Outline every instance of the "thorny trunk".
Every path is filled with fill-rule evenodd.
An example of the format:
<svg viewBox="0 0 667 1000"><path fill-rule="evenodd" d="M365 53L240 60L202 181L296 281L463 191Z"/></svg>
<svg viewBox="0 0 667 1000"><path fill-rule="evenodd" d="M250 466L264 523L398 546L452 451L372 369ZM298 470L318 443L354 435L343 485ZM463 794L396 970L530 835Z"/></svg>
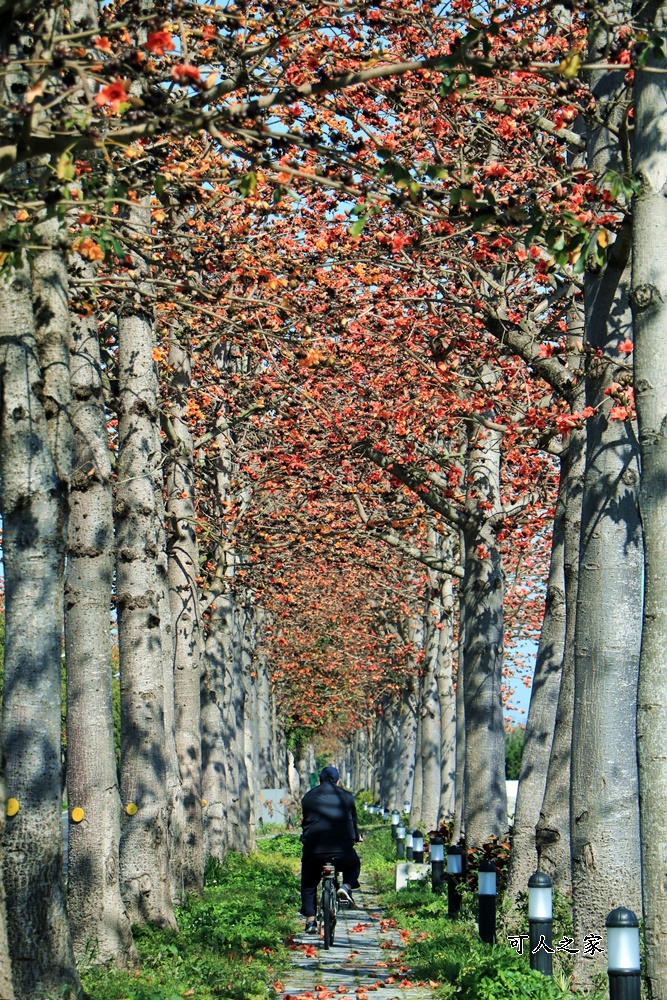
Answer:
<svg viewBox="0 0 667 1000"><path fill-rule="evenodd" d="M501 696L503 653L503 605L504 585L501 558L492 515L500 513L500 432L477 426L471 433L468 447L465 543L464 608L464 681L466 742L465 767L464 818L466 842L469 847L478 847L493 837L503 837L507 830L507 816L505 774L505 741ZM481 513L480 503L487 506L488 517Z"/></svg>
<svg viewBox="0 0 667 1000"><path fill-rule="evenodd" d="M8 796L18 802L18 811L6 821L4 836L4 884L6 893L7 925L14 989L21 1000L70 987L76 995L80 991L66 915L62 860L61 670L64 574L67 529L69 464L68 387L67 329L50 328L49 343L37 343L30 270L20 259L13 274L0 280L0 360L2 380L2 408L0 414L0 471L6 613L6 639L3 703L3 742ZM36 309L46 309L52 297L68 299L64 263L42 261L46 269L53 266L54 289L49 294L40 284ZM40 364L48 354L53 371L44 371ZM6 980L2 985L8 997L12 994ZM42 332L50 324L41 318Z"/></svg>
<svg viewBox="0 0 667 1000"><path fill-rule="evenodd" d="M84 809L81 822L70 821L68 851L68 909L75 953L82 957L93 947L97 963L113 962L120 968L137 959L130 924L121 899L118 873L121 811L113 733L111 658L111 604L114 558L111 469L96 317L73 315L71 361L73 450L66 588L65 643L67 674L67 784L70 818L74 808Z"/></svg>
<svg viewBox="0 0 667 1000"><path fill-rule="evenodd" d="M635 77L635 141L633 169L642 186L634 204L632 300L635 337L635 385L641 453L640 503L644 536L645 568L644 612L639 680L637 722L646 968L651 1000L667 999L667 894L665 890L665 859L667 855L667 759L665 755L665 732L667 728L667 433L667 355L665 340L667 289L667 82L665 59L657 62L660 72L651 72L657 63L650 57L646 70L637 69ZM664 3L647 6L644 16L649 33L659 32L664 47L667 36L667 11Z"/></svg>

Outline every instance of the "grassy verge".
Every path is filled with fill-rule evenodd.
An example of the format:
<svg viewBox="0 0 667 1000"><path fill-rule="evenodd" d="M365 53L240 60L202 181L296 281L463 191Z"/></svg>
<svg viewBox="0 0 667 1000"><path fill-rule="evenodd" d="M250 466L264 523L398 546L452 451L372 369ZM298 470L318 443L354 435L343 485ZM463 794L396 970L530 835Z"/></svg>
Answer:
<svg viewBox="0 0 667 1000"><path fill-rule="evenodd" d="M394 850L389 831L385 829L368 831L362 848L364 870L371 876L380 894L386 917L394 921L405 943L405 964L410 967L410 978L438 983L433 992L443 1000L532 1000L572 1000L573 994L568 987L571 969L557 953L554 957L554 978L550 979L530 970L527 943L521 956L507 942L507 934L527 933L527 914L511 917L500 908L498 923L498 943L491 947L480 942L478 935L475 893L464 889L460 921L447 919L447 892L434 894L428 884L414 883L398 894L393 891ZM556 942L568 932L567 915L555 907L554 938ZM588 994L588 1000L600 1000L608 994L601 990Z"/></svg>
<svg viewBox="0 0 667 1000"><path fill-rule="evenodd" d="M271 982L280 979L290 964L290 952L287 946L293 932L299 885L295 858L301 853L297 837L284 835L267 842L267 847L251 857L229 856L223 864L208 861L204 900L192 898L177 913L180 933L147 928L136 929L135 936L141 964L139 971L121 972L91 966L81 973L86 990L97 1000L177 1000L190 997L202 1000L264 1000L271 995Z"/></svg>

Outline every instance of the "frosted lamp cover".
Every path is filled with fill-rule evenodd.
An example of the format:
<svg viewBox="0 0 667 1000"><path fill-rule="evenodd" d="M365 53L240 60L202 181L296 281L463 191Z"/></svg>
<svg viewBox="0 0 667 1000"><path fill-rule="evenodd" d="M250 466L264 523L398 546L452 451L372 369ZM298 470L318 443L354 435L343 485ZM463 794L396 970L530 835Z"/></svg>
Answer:
<svg viewBox="0 0 667 1000"><path fill-rule="evenodd" d="M611 971L619 970L626 971L640 969L640 956L639 929L635 927L607 927L608 968Z"/></svg>
<svg viewBox="0 0 667 1000"><path fill-rule="evenodd" d="M410 801L405 800L407 801L404 801L403 806L405 812L409 812L410 810L411 805Z"/></svg>
<svg viewBox="0 0 667 1000"><path fill-rule="evenodd" d="M406 847L413 847L413 837L411 833L407 833L406 836Z"/></svg>
<svg viewBox="0 0 667 1000"><path fill-rule="evenodd" d="M364 803L364 807L363 805L364 811L366 811L367 812L369 808L368 805L368 803Z"/></svg>
<svg viewBox="0 0 667 1000"><path fill-rule="evenodd" d="M431 842L430 847L430 857L432 862L444 862L444 844L439 844Z"/></svg>
<svg viewBox="0 0 667 1000"><path fill-rule="evenodd" d="M480 871L478 874L478 895L496 895L496 872L488 872Z"/></svg>
<svg viewBox="0 0 667 1000"><path fill-rule="evenodd" d="M392 825L397 825L400 821L400 815L398 811L399 810L393 810L391 815L392 821Z"/></svg>
<svg viewBox="0 0 667 1000"><path fill-rule="evenodd" d="M423 836L415 836L413 833L413 844L414 850L419 852L423 851L424 847L424 843Z"/></svg>
<svg viewBox="0 0 667 1000"><path fill-rule="evenodd" d="M448 874L462 874L462 854L447 854L447 870Z"/></svg>
<svg viewBox="0 0 667 1000"><path fill-rule="evenodd" d="M551 887L528 887L529 901L529 919L540 920L547 920L552 919L552 891Z"/></svg>
<svg viewBox="0 0 667 1000"><path fill-rule="evenodd" d="M405 839L406 833L406 828L402 825L398 825L396 832L397 839Z"/></svg>

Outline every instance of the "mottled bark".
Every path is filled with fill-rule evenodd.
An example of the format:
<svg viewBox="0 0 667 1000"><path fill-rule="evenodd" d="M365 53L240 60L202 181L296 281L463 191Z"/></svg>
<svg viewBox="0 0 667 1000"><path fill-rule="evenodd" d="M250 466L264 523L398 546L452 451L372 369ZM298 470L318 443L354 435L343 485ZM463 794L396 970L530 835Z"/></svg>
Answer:
<svg viewBox="0 0 667 1000"><path fill-rule="evenodd" d="M76 994L80 992L66 913L62 866L61 672L64 572L67 530L68 449L60 449L61 412L60 381L51 382L41 368L32 299L32 280L28 267L20 261L15 272L0 279L0 360L2 383L0 422L0 472L6 619L6 637L2 721L7 794L18 802L18 812L6 821L4 836L4 883L6 892L7 926L15 994L23 1000L68 987ZM64 330L55 330L44 356L52 349L60 367Z"/></svg>
<svg viewBox="0 0 667 1000"><path fill-rule="evenodd" d="M227 758L229 753L229 735L224 702L225 681L228 663L233 656L232 642L234 606L231 594L220 594L211 609L201 690L202 782L203 797L207 802L204 814L205 852L221 860L229 848L228 828Z"/></svg>
<svg viewBox="0 0 667 1000"><path fill-rule="evenodd" d="M68 908L75 954L122 967L137 959L129 919L122 903L119 884L120 799L113 735L111 671L111 605L114 559L111 468L96 317L74 316L72 322L71 370L73 447L65 610L65 626L67 677L67 783L70 818L74 809L83 809L83 820L69 823L68 864Z"/></svg>
<svg viewBox="0 0 667 1000"><path fill-rule="evenodd" d="M152 356L153 340L152 320L128 302L118 319L119 381L117 488L114 510L116 522L116 578L121 689L121 795L125 811L121 831L120 862L121 892L132 922L176 926L173 910L169 866L169 796L167 786L167 756L164 709L164 671L157 572L160 547L157 530L158 507L155 492L155 428L157 417L157 378Z"/></svg>
<svg viewBox="0 0 667 1000"><path fill-rule="evenodd" d="M651 73L656 63L651 56L646 70L637 69L635 77L635 139L633 167L641 186L634 205L632 299L635 339L635 385L641 454L640 504L644 534L645 569L644 612L639 681L637 722L646 970L651 1000L667 999L667 894L665 890L665 860L667 856L667 759L665 752L667 714L667 353L664 342L667 319L667 104L667 60L658 61L660 73ZM667 37L667 11L665 3L654 3L646 6L643 16L649 33L659 32L664 47Z"/></svg>
<svg viewBox="0 0 667 1000"><path fill-rule="evenodd" d="M458 603L458 637L456 683L455 693L456 699L456 741L454 822L452 832L452 844L458 844L464 832L463 820L464 810L465 780L465 712L464 685L464 650L465 646L463 600L463 587L459 586L457 593ZM459 543L462 563L465 563L465 540L461 531L459 538Z"/></svg>
<svg viewBox="0 0 667 1000"><path fill-rule="evenodd" d="M566 616L564 566L565 521L567 477L564 465L567 461L567 449L561 460L561 474L553 528L550 565L543 621L533 677L530 704L526 726L512 836L512 846L508 874L507 894L514 903L518 894L527 890L528 879L537 868L537 852L535 833L543 801L555 724L565 643Z"/></svg>
<svg viewBox="0 0 667 1000"><path fill-rule="evenodd" d="M547 873L552 879L555 889L564 894L571 891L570 822L570 771L573 715L574 711L574 663L576 614L579 568L579 546L581 523L581 508L585 462L585 430L573 429L568 436L567 454L561 462L561 480L565 482L564 573L566 616L566 631L555 724L547 775L544 797L536 830L536 844L539 869Z"/></svg>
<svg viewBox="0 0 667 1000"><path fill-rule="evenodd" d="M440 649L440 631L436 626L440 624L441 605L440 587L434 574L429 573L427 580L427 591L423 624L424 648L424 660L421 681L420 714L420 739L422 782L421 822L427 831L437 828L441 789L441 730L438 680Z"/></svg>
<svg viewBox="0 0 667 1000"><path fill-rule="evenodd" d="M256 675L254 683L256 693L258 773L259 788L286 787L286 761L279 765L278 735L274 701L273 701L266 653L262 646L262 638L266 612L258 606L255 610L258 644L254 654L253 667Z"/></svg>
<svg viewBox="0 0 667 1000"><path fill-rule="evenodd" d="M440 715L440 753L441 767L438 824L450 822L454 816L456 769L456 703L452 672L453 642L453 588L451 575L429 571L429 584L437 594L437 602L434 606L438 648L436 663L436 678ZM446 562L453 562L453 547L451 535L431 531L429 536L430 548L437 557Z"/></svg>
<svg viewBox="0 0 667 1000"><path fill-rule="evenodd" d="M186 415L190 382L190 366L188 356L176 337L171 336L169 346L169 361L173 371L167 420L167 434L171 446L166 464L169 592L174 644L173 678L175 743L180 774L183 817L181 875L183 893L201 893L203 889L204 849L202 806L200 687L202 672L203 640L196 579L199 572L199 554L196 533L196 516L194 498L193 441Z"/></svg>
<svg viewBox="0 0 667 1000"><path fill-rule="evenodd" d="M412 801L417 738L417 681L416 674L412 671L402 691L398 709L400 722L398 730L399 734L400 754L398 762L396 798L399 810L403 811L404 803Z"/></svg>
<svg viewBox="0 0 667 1000"><path fill-rule="evenodd" d="M466 841L469 847L478 847L494 836L503 837L507 831L504 724L501 697L503 654L503 605L504 585L501 558L492 515L500 513L500 432L481 427L471 429L468 443L464 578L463 583L465 725L466 729L464 815ZM482 513L480 504L487 505L488 516Z"/></svg>
<svg viewBox="0 0 667 1000"><path fill-rule="evenodd" d="M3 878L0 878L0 1000L16 1000L12 982L11 965L8 942L5 894ZM3 850L2 846L6 820L6 794L4 773L0 777L0 873L2 872L3 856Z"/></svg>
<svg viewBox="0 0 667 1000"><path fill-rule="evenodd" d="M643 556L641 524L638 507L639 449L631 421L609 419L613 402L604 391L625 378L627 357L618 347L633 336L629 296L630 286L629 233L624 226L608 249L606 266L587 271L584 289L587 341L595 351L586 370L586 403L597 411L587 422L586 468L583 491L575 652L575 693L572 744L571 809L572 890L575 938L580 941L591 926L602 926L609 911L621 904L638 911L641 900L638 785L636 751L636 707L641 634ZM610 170L623 171L624 163L617 141L618 130L624 127L629 108L624 71L613 73L597 72L591 81L596 100L588 138L588 167L601 179ZM612 35L606 24L594 22L589 34L589 55L593 62L603 58ZM604 955L592 962L579 956L574 961L578 980L590 981L593 973L605 970ZM622 26L631 18L631 4L616 1L607 5L606 18Z"/></svg>

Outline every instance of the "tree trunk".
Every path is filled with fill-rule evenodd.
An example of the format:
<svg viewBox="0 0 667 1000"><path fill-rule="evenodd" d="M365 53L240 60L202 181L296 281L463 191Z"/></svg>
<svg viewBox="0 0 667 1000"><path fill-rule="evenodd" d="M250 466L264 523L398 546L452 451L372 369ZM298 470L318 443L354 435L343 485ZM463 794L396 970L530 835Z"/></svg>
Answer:
<svg viewBox="0 0 667 1000"><path fill-rule="evenodd" d="M463 588L460 584L457 592L458 606L458 638L456 684L456 764L455 787L454 823L452 833L452 844L458 844L464 832L463 822L465 786L465 714L464 681L464 650L465 646L464 625L464 599ZM461 561L465 564L465 540L462 531L459 538L459 543L461 551Z"/></svg>
<svg viewBox="0 0 667 1000"><path fill-rule="evenodd" d="M505 739L501 695L504 633L503 628L503 604L504 586L501 558L494 525L490 517L481 515L480 503L486 504L489 515L500 512L500 432L479 427L471 431L467 463L467 481L465 542L464 611L464 676L466 740L465 759L464 823L467 847L479 847L493 837L503 838L507 831L507 811L505 777Z"/></svg>
<svg viewBox="0 0 667 1000"><path fill-rule="evenodd" d="M526 892L528 879L537 868L537 853L535 833L543 801L556 717L565 642L566 616L564 570L564 541L567 477L567 443L561 461L561 473L553 529L550 567L542 628L533 679L529 711L527 719L512 837L512 844L508 875L507 893L513 904L520 892Z"/></svg>
<svg viewBox="0 0 667 1000"><path fill-rule="evenodd" d="M416 753L417 729L417 703L416 676L413 671L404 686L399 704L400 722L398 730L399 734L400 754L397 773L397 808L403 812L407 801L409 810L412 799Z"/></svg>
<svg viewBox="0 0 667 1000"><path fill-rule="evenodd" d="M95 962L123 967L137 959L129 919L122 903L118 875L121 808L113 734L110 615L114 562L111 468L101 374L101 365L96 318L73 317L71 363L73 448L66 589L65 640L67 675L67 786L70 817L68 851L68 905L74 950L82 958L93 946ZM72 821L73 809L84 809L81 822Z"/></svg>
<svg viewBox="0 0 667 1000"><path fill-rule="evenodd" d="M164 706L164 680L158 583L156 565L160 554L156 528L158 516L154 482L155 424L157 417L157 380L152 356L153 340L151 319L128 304L119 318L119 407L118 482L114 512L116 516L116 577L121 688L121 795L125 808L121 833L120 860L121 891L132 922L176 927L172 902L169 865L169 813Z"/></svg>
<svg viewBox="0 0 667 1000"><path fill-rule="evenodd" d="M259 642L254 656L255 686L257 702L257 731L259 782L259 788L286 787L285 765L280 769L278 765L277 729L266 653L261 645L265 616L265 611L260 607L256 607L256 625Z"/></svg>
<svg viewBox="0 0 667 1000"><path fill-rule="evenodd" d="M437 637L436 678L438 694L440 721L440 755L441 765L438 825L450 822L454 816L456 764L456 705L452 672L453 638L453 590L451 575L429 571L429 584L438 597L433 605L438 614L434 619ZM441 534L430 528L429 533L429 549L435 557L451 562L453 558L452 537L448 534Z"/></svg>
<svg viewBox="0 0 667 1000"><path fill-rule="evenodd" d="M186 420L187 394L190 383L190 367L188 355L173 335L169 345L169 359L173 374L168 420L168 434L171 445L167 466L167 516L169 521L168 554L169 589L174 643L174 708L175 740L181 783L183 815L182 858L182 892L201 894L203 890L204 850L202 807L200 688L202 673L202 632L198 601L197 577L199 572L199 553L196 534L196 516L194 500L193 439Z"/></svg>
<svg viewBox="0 0 667 1000"><path fill-rule="evenodd" d="M440 630L435 626L440 623L441 607L439 582L434 573L429 573L427 581L427 594L423 626L424 644L424 664L421 682L420 715L422 782L421 824L429 831L437 828L442 779L441 754L441 733L439 691L437 678L439 670L440 644Z"/></svg>
<svg viewBox="0 0 667 1000"><path fill-rule="evenodd" d="M12 976L8 942L6 908L5 893L3 879L0 877L0 1000L15 1000L15 995L12 983ZM6 820L6 794L4 774L0 778L0 873L2 873L3 852L2 845Z"/></svg>
<svg viewBox="0 0 667 1000"><path fill-rule="evenodd" d="M65 905L62 844L61 680L64 574L67 531L68 448L52 447L51 430L62 425L62 382L58 385L68 330L53 331L51 344L55 383L39 368L30 271L22 261L12 275L0 280L0 360L3 389L0 416L0 470L6 622L3 705L3 741L8 796L18 802L18 811L6 821L4 836L4 882L6 894L7 927L15 993L24 1000L69 987L77 996L81 992L73 955ZM57 274L55 294L68 295ZM0 955L5 947L0 937Z"/></svg>
<svg viewBox="0 0 667 1000"><path fill-rule="evenodd" d="M641 522L638 509L639 451L632 422L609 419L611 401L604 391L624 380L627 356L619 352L619 345L632 337L628 227L623 227L609 249L606 267L586 275L584 289L587 340L595 352L587 367L586 402L597 411L587 422L586 470L583 490L575 651L575 693L572 744L570 818L575 939L582 940L591 925L602 927L609 911L620 904L638 910L641 898L641 876L636 738L636 705L641 636L643 559ZM615 136L629 114L624 70L613 74L600 71L592 81L596 102L595 118L589 134L588 163L597 178L625 169ZM612 36L605 25L594 25L589 35L589 55L593 63L603 57ZM578 980L590 982L593 974L604 969L604 954L594 962L580 955L574 961ZM631 18L631 4L613 3L607 12L621 25Z"/></svg>
<svg viewBox="0 0 667 1000"><path fill-rule="evenodd" d="M635 77L635 142L633 168L641 187L634 206L632 299L635 339L635 385L641 453L640 505L644 535L645 568L644 613L639 680L637 721L645 943L649 994L652 1000L667 998L667 895L665 891L665 860L667 856L667 759L665 755L665 733L667 729L667 461L667 355L663 342L667 313L667 206L664 193L667 183L667 83L664 60L658 62L660 73L650 73L656 62L649 57L646 71L637 69ZM647 7L646 18L655 17L655 23L645 25L651 34L659 32L664 44L667 34L665 3Z"/></svg>
<svg viewBox="0 0 667 1000"><path fill-rule="evenodd" d="M205 667L202 679L201 703L202 759L202 788L206 806L204 815L206 852L219 860L223 859L229 847L228 828L228 796L227 759L229 752L229 736L224 706L225 680L229 662L232 656L233 602L231 594L220 594L212 605L206 648Z"/></svg>
<svg viewBox="0 0 667 1000"><path fill-rule="evenodd" d="M570 825L570 788L572 729L574 709L574 663L576 615L579 569L579 544L581 524L581 508L585 462L585 430L573 429L568 437L567 464L561 463L561 477L565 479L564 573L566 611L566 634L555 724L546 782L544 798L536 831L536 844L539 868L552 878L554 888L563 894L569 893L571 888Z"/></svg>

